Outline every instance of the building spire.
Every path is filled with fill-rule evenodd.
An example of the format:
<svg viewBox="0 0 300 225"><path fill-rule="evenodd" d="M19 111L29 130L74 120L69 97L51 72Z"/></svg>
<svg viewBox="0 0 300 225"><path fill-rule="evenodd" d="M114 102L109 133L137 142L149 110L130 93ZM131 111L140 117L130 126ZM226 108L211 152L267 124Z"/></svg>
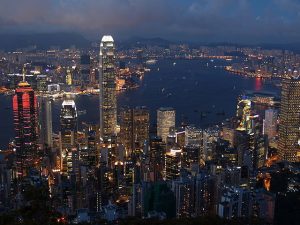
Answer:
<svg viewBox="0 0 300 225"><path fill-rule="evenodd" d="M25 71L26 71L23 66L22 74L23 78L23 82L26 82L26 76Z"/></svg>

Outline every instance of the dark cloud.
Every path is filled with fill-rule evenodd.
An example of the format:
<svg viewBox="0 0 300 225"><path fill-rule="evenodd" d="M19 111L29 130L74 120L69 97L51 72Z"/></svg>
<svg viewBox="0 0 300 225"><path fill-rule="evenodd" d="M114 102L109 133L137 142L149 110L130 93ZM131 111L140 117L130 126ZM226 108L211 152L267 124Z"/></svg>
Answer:
<svg viewBox="0 0 300 225"><path fill-rule="evenodd" d="M57 31L77 31L92 37L106 33L111 33L120 37L139 36L158 36L176 40L180 39L198 41L223 41L246 42L295 42L299 40L300 36L300 1L296 0L25 0L0 0L0 27L2 31L30 31L34 32Z"/></svg>

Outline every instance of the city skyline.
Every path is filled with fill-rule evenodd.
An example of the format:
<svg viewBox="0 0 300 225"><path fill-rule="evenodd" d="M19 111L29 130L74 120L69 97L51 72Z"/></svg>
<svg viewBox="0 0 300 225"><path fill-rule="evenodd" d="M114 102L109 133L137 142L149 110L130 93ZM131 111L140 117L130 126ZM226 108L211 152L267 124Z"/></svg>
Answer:
<svg viewBox="0 0 300 225"><path fill-rule="evenodd" d="M294 0L239 0L189 0L185 1L107 0L100 1L64 0L29 0L25 3L4 0L6 11L0 10L0 26L4 26L0 39L0 224L19 225L127 224L152 224L171 225L175 224L240 225L293 225L299 222L300 194L300 53L294 48L234 44L191 44L208 38L212 41L225 40L253 43L266 40L287 43L300 37L300 31L290 32L300 25L300 3ZM17 31L21 33L31 32L32 41L19 34L2 39L4 33ZM75 31L90 37L96 34L96 42L87 41ZM141 34L148 38L134 38L127 42L120 39ZM183 41L168 41L150 36L157 35ZM38 35L31 31L33 27L38 33L48 30L49 34ZM50 32L68 32L56 37ZM17 12L23 6L22 13Z"/></svg>

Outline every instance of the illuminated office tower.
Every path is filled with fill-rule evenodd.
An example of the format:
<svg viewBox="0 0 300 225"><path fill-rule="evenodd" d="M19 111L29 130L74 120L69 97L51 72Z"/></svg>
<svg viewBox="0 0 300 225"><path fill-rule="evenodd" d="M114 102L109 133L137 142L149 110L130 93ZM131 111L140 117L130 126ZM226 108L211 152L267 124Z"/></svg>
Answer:
<svg viewBox="0 0 300 225"><path fill-rule="evenodd" d="M219 137L219 130L217 129L212 128L208 128L203 131L203 152L200 153L200 160L203 160L208 161L213 159L214 155L214 143L218 141Z"/></svg>
<svg viewBox="0 0 300 225"><path fill-rule="evenodd" d="M176 138L176 144L181 147L183 147L185 144L185 129L183 128L181 128L175 132Z"/></svg>
<svg viewBox="0 0 300 225"><path fill-rule="evenodd" d="M236 115L238 120L237 129L240 130L245 130L247 131L251 129L251 122L250 118L251 112L251 100L247 99L241 99L238 101L237 108L237 113Z"/></svg>
<svg viewBox="0 0 300 225"><path fill-rule="evenodd" d="M40 143L42 144L44 148L49 147L49 148L53 147L52 132L52 102L51 98L47 97L40 97L38 98L39 108L39 130L40 136L39 134L40 139Z"/></svg>
<svg viewBox="0 0 300 225"><path fill-rule="evenodd" d="M100 133L102 141L105 143L114 135L116 131L117 119L117 111L116 88L116 82L115 59L115 48L114 41L112 36L103 36L100 46L99 69L100 94Z"/></svg>
<svg viewBox="0 0 300 225"><path fill-rule="evenodd" d="M122 108L120 114L120 140L121 142L124 146L126 151L126 155L127 157L131 157L131 153L137 148L141 148L145 145L144 144L146 140L148 143L149 137L149 112L147 108L145 107L137 107L135 108Z"/></svg>
<svg viewBox="0 0 300 225"><path fill-rule="evenodd" d="M201 129L197 129L196 127L192 126L189 126L185 127L185 145L188 146L188 145L193 146L200 146L202 142L203 138L203 133Z"/></svg>
<svg viewBox="0 0 300 225"><path fill-rule="evenodd" d="M47 91L47 76L45 75L37 75L36 79L37 81L37 90L40 91Z"/></svg>
<svg viewBox="0 0 300 225"><path fill-rule="evenodd" d="M15 136L16 158L17 173L19 177L25 176L26 172L29 168L34 166L35 161L37 158L37 99L33 90L23 77L23 81L19 83L15 91L15 95L13 97L13 113Z"/></svg>
<svg viewBox="0 0 300 225"><path fill-rule="evenodd" d="M299 141L300 135L300 78L292 78L290 79L286 79L282 81L281 104L280 118L279 131L279 140L278 145L279 155L282 160L293 162L299 162L300 156L300 150L299 146L300 140Z"/></svg>
<svg viewBox="0 0 300 225"><path fill-rule="evenodd" d="M188 145L183 147L183 167L187 169L191 169L194 167L199 165L200 164L200 160L201 152L200 146L192 145Z"/></svg>
<svg viewBox="0 0 300 225"><path fill-rule="evenodd" d="M175 110L172 108L159 108L157 111L157 136L161 137L164 142L166 142L170 129L175 127Z"/></svg>
<svg viewBox="0 0 300 225"><path fill-rule="evenodd" d="M165 154L165 176L166 180L174 180L180 177L180 171L182 167L182 149L175 147Z"/></svg>
<svg viewBox="0 0 300 225"><path fill-rule="evenodd" d="M263 122L263 134L265 134L267 135L269 140L273 139L277 134L277 127L278 111L274 109L268 109L266 110L265 111L265 118Z"/></svg>
<svg viewBox="0 0 300 225"><path fill-rule="evenodd" d="M72 85L72 74L70 69L68 67L66 77L66 84L68 85Z"/></svg>
<svg viewBox="0 0 300 225"><path fill-rule="evenodd" d="M61 158L60 156L61 164L61 170L62 172L66 172L68 171L67 166L68 157L71 158L70 154L72 154L72 150L75 146L76 148L77 136L77 112L75 102L72 100L64 100L62 104L61 112L60 117L60 133L59 131L60 137L60 148Z"/></svg>

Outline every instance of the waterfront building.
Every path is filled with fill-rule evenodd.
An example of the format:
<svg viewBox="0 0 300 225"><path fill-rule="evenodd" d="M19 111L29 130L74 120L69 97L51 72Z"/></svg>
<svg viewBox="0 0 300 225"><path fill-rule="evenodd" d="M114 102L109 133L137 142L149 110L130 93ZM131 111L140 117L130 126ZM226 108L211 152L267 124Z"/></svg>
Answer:
<svg viewBox="0 0 300 225"><path fill-rule="evenodd" d="M37 81L37 90L40 91L47 91L47 75L37 75L36 79Z"/></svg>
<svg viewBox="0 0 300 225"><path fill-rule="evenodd" d="M50 149L53 145L52 134L52 101L50 97L40 97L38 98L39 108L39 129L40 133L39 138L40 136L40 142L44 148L49 147Z"/></svg>
<svg viewBox="0 0 300 225"><path fill-rule="evenodd" d="M240 130L245 130L247 131L251 129L251 122L250 118L251 112L251 100L244 98L243 98L239 100L237 106L237 111L236 116L238 120L237 129Z"/></svg>
<svg viewBox="0 0 300 225"><path fill-rule="evenodd" d="M219 138L219 130L214 128L208 128L203 131L203 149L201 149L200 156L200 160L206 160L204 161L212 160L214 156L215 152L214 151L214 144Z"/></svg>
<svg viewBox="0 0 300 225"><path fill-rule="evenodd" d="M82 85L86 85L90 83L91 79L90 80L91 68L91 62L90 55L86 54L82 54L80 58L80 67L81 81Z"/></svg>
<svg viewBox="0 0 300 225"><path fill-rule="evenodd" d="M171 128L175 128L175 110L172 108L168 107L166 108L159 108L157 111L157 136L161 137L164 142L166 142L168 134L169 134Z"/></svg>
<svg viewBox="0 0 300 225"><path fill-rule="evenodd" d="M300 78L292 78L290 79L285 79L282 81L281 104L280 116L279 133L278 149L280 158L287 161L292 162L300 162L300 146L299 148L300 140Z"/></svg>
<svg viewBox="0 0 300 225"><path fill-rule="evenodd" d="M27 173L29 168L33 168L35 164L38 157L37 146L37 99L33 89L32 88L28 82L27 84L23 76L23 81L19 83L15 91L15 95L13 97L13 115L15 135L16 160L17 174L20 177L25 176Z"/></svg>
<svg viewBox="0 0 300 225"><path fill-rule="evenodd" d="M100 132L101 138L104 143L108 142L111 137L115 135L116 131L117 121L117 110L116 87L116 82L115 59L115 45L112 36L105 35L102 39L100 44L99 67L100 96Z"/></svg>
<svg viewBox="0 0 300 225"><path fill-rule="evenodd" d="M65 81L67 85L71 86L73 82L72 74L70 69L68 67L66 75L66 81Z"/></svg>

